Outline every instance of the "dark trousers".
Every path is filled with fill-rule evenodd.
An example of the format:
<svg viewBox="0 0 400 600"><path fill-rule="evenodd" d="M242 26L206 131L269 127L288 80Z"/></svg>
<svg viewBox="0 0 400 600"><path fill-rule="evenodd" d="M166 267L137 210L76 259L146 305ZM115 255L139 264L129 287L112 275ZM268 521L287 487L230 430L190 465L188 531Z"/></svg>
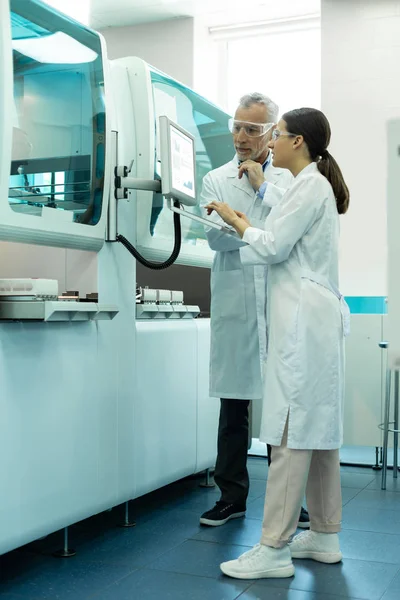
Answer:
<svg viewBox="0 0 400 600"><path fill-rule="evenodd" d="M218 436L217 458L214 479L221 492L221 500L228 503L232 503L245 508L249 489L249 477L247 469L247 459L249 432L249 400L221 399ZM270 464L271 448L268 444L268 464Z"/></svg>

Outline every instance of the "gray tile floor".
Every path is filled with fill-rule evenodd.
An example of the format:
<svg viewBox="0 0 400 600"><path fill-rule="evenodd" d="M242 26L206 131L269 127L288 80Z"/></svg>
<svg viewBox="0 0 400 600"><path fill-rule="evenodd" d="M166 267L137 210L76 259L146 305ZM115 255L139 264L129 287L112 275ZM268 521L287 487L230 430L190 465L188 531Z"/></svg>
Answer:
<svg viewBox="0 0 400 600"><path fill-rule="evenodd" d="M130 512L137 522L136 527L128 529L120 528L124 513L122 506L70 527L71 544L77 551L77 555L69 559L54 559L51 553L63 544L61 531L0 558L0 598L6 600L89 600L236 600L338 600L342 599L377 600L400 600L400 486L388 473L388 492L380 491L380 472L362 468L342 467L342 478L344 513L341 543L344 560L340 565L324 565L308 561L297 561L295 578L281 580L239 581L224 577L219 571L219 563L236 557L259 541L267 468L265 458L249 458L251 488L246 519L236 520L218 528L203 528L197 523L200 513L212 506L219 496L218 490L199 487L200 478L190 478L171 485L130 503Z"/></svg>

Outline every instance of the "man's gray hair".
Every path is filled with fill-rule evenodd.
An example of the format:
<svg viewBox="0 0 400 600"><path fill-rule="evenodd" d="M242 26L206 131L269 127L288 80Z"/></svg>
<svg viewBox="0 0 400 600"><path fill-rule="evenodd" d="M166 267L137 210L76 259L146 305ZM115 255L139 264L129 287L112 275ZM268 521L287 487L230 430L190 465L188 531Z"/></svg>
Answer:
<svg viewBox="0 0 400 600"><path fill-rule="evenodd" d="M255 93L246 94L240 98L239 108L250 108L254 104L261 104L265 105L268 111L268 119L272 122L276 123L278 120L279 108L277 104L273 102L270 98L261 93L253 92Z"/></svg>

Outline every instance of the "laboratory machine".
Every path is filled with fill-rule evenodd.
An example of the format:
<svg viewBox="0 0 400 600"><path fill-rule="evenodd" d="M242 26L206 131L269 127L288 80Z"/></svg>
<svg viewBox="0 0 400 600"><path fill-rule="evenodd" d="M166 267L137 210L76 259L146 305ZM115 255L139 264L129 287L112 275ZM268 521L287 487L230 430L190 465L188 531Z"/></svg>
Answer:
<svg viewBox="0 0 400 600"><path fill-rule="evenodd" d="M147 262L159 264L168 261L174 246L174 221L180 225L180 245L174 263L203 269L211 264L212 254L207 245L198 199L204 173L230 160L234 152L226 113L184 85L135 57L109 61L102 36L38 1L0 0L0 275L4 292L0 297L0 358L1 451L7 458L0 467L4 490L0 502L0 554L184 477L214 466L219 401L208 397L209 319L198 319L199 305L187 302L179 285L148 289L144 271L138 281L135 260L121 241L125 240ZM163 155L172 160L168 168L162 160Z"/></svg>

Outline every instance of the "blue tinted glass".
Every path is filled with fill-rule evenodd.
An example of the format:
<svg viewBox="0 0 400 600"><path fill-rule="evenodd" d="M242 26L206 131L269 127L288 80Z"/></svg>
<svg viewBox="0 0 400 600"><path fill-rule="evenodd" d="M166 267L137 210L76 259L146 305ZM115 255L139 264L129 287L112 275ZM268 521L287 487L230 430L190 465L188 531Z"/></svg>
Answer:
<svg viewBox="0 0 400 600"><path fill-rule="evenodd" d="M196 151L196 188L199 202L203 178L209 171L218 167L232 159L235 152L231 135L228 128L229 115L185 86L154 70L151 76L156 117L166 114L195 137ZM152 216L150 226L151 235L170 239L173 234L173 225L170 211L164 208L164 202L161 194L154 194ZM203 224L187 219L181 219L182 233L182 241L191 244L205 244L206 237ZM199 215L206 216L204 212L198 205L194 207L186 207L184 209ZM159 122L156 118L156 128Z"/></svg>
<svg viewBox="0 0 400 600"><path fill-rule="evenodd" d="M101 217L105 160L105 118L103 70L100 39L96 33L54 11L50 7L34 0L10 0L14 75L14 102L12 159L9 189L9 204L14 211L41 216L43 207L70 211L70 219L83 224L95 225Z"/></svg>

